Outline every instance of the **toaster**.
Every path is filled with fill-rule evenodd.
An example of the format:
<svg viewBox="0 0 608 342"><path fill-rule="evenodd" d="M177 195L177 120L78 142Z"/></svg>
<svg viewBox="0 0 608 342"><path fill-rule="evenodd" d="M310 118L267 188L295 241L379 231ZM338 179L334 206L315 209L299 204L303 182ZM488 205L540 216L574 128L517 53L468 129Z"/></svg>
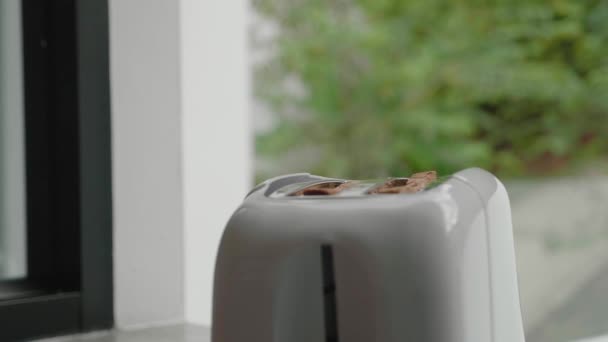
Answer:
<svg viewBox="0 0 608 342"><path fill-rule="evenodd" d="M361 181L321 177L304 173L281 176L263 182L251 191L226 225L217 256L214 280L212 342L524 342L524 336L519 298L510 207L506 189L495 176L479 168L470 168L436 180L434 172L420 173L411 177Z"/></svg>

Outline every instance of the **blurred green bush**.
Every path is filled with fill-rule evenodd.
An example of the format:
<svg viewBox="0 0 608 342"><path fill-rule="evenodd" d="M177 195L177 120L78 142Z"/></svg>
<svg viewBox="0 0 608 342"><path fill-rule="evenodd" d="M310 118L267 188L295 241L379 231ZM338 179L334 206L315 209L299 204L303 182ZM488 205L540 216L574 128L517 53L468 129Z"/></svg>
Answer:
<svg viewBox="0 0 608 342"><path fill-rule="evenodd" d="M259 155L278 158L312 148L315 156L309 170L327 175L360 178L404 174L421 169L435 169L444 174L469 166L480 166L506 176L555 172L575 163L607 154L608 148L608 1L522 0L481 1L397 0L322 1L318 0L257 0L254 6L262 16L278 25L274 57L255 70L255 93L279 115L278 125L271 131L257 137L256 148Z"/></svg>

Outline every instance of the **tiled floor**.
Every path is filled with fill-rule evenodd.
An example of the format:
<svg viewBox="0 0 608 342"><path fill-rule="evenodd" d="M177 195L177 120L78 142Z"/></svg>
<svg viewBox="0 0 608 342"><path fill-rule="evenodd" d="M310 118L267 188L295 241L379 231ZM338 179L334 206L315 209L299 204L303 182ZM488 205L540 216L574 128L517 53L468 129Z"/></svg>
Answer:
<svg viewBox="0 0 608 342"><path fill-rule="evenodd" d="M129 331L110 331L87 334L68 337L64 337L40 340L37 342L210 342L209 328L205 327L193 325L175 325L173 326L158 327Z"/></svg>

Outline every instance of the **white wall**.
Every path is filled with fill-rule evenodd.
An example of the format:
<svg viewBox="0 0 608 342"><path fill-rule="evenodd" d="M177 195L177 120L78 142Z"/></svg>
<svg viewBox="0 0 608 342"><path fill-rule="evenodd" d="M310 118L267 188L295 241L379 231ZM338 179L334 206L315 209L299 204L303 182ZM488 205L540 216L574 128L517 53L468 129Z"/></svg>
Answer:
<svg viewBox="0 0 608 342"><path fill-rule="evenodd" d="M250 139L248 116L249 86L247 48L247 1L151 0L110 0L114 187L115 318L119 328L165 323L183 320L208 325L211 321L211 296L215 256L223 227L232 212L244 197L250 185Z"/></svg>
<svg viewBox="0 0 608 342"><path fill-rule="evenodd" d="M184 205L186 259L186 316L189 322L207 324L211 323L211 300L213 271L216 253L222 230L231 213L242 200L251 184L251 147L248 115L249 99L249 78L247 46L247 24L248 0L220 1L181 0L181 43L184 185L185 200Z"/></svg>
<svg viewBox="0 0 608 342"><path fill-rule="evenodd" d="M113 146L114 247L115 318L118 328L181 321L184 316L184 267L183 200L181 168L181 133L179 59L179 10L177 2L162 0L110 0L111 79Z"/></svg>

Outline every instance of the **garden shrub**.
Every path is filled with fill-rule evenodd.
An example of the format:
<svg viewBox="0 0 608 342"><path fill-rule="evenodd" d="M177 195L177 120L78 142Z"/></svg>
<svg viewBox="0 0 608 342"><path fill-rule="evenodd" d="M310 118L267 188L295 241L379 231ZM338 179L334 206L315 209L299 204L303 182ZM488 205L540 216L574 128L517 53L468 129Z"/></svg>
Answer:
<svg viewBox="0 0 608 342"><path fill-rule="evenodd" d="M310 148L315 156L307 167L314 172L334 176L359 178L408 174L417 170L435 169L444 174L470 166L481 166L503 175L555 172L568 165L606 155L608 124L608 1L522 0L481 1L399 0L321 1L317 0L257 0L254 7L264 18L278 26L273 57L256 68L256 95L279 116L275 129L257 136L256 149L261 156L280 157Z"/></svg>

